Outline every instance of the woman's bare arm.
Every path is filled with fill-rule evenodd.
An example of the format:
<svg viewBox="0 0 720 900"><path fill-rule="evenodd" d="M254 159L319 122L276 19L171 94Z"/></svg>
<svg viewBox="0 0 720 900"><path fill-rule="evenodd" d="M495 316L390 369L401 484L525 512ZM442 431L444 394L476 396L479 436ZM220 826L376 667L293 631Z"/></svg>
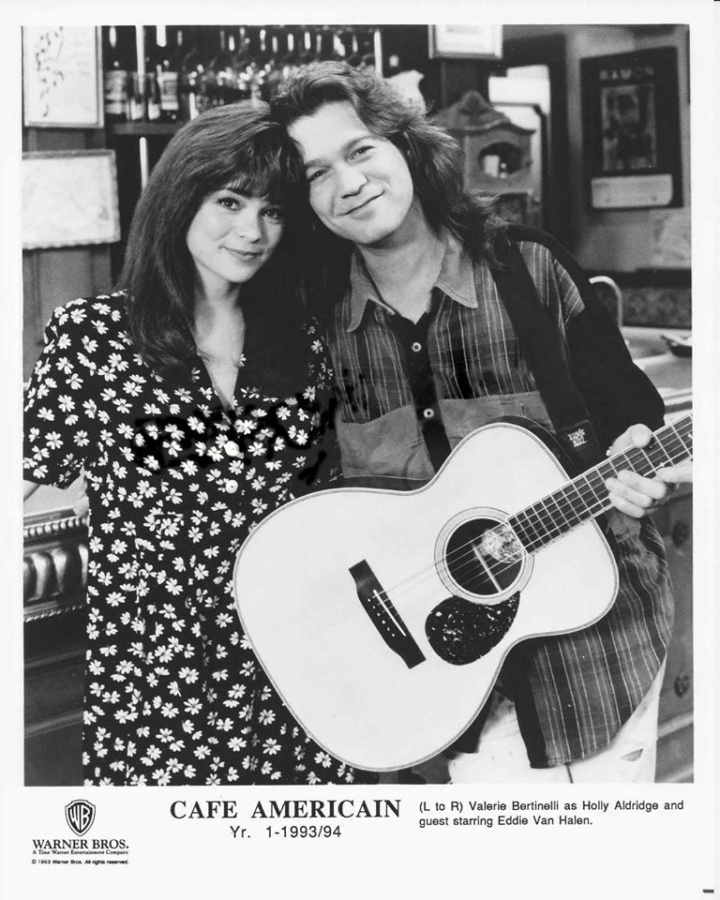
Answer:
<svg viewBox="0 0 720 900"><path fill-rule="evenodd" d="M31 481L23 480L23 501L27 500L39 487L40 485Z"/></svg>
<svg viewBox="0 0 720 900"><path fill-rule="evenodd" d="M84 480L83 478L82 488L74 498L72 504L73 512L78 516L84 516L88 514L89 508L89 503ZM25 480L23 482L23 501L27 500L40 486L40 484Z"/></svg>

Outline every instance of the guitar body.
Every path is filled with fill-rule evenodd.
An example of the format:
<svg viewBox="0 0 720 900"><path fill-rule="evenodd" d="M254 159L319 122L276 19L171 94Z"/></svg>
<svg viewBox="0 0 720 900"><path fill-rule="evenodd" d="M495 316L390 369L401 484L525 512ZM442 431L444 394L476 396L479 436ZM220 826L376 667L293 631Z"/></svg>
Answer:
<svg viewBox="0 0 720 900"><path fill-rule="evenodd" d="M538 434L504 421L480 428L462 441L433 480L425 487L408 493L358 488L331 489L293 501L268 517L251 533L237 556L233 585L241 622L268 676L298 721L316 741L334 755L359 768L381 771L403 768L430 758L458 738L482 708L510 648L524 639L579 630L599 620L613 605L619 583L615 559L593 519L534 553L507 553L499 546L499 561L489 568L479 549L486 530L501 528L508 517L568 483L568 475Z"/></svg>

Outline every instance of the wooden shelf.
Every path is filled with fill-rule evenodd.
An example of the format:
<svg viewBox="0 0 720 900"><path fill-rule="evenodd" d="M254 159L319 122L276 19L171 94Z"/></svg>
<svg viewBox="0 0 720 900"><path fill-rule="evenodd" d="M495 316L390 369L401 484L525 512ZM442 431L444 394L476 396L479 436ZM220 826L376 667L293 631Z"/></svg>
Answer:
<svg viewBox="0 0 720 900"><path fill-rule="evenodd" d="M171 136L175 134L184 123L180 122L128 122L109 125L109 131L113 136L134 137Z"/></svg>

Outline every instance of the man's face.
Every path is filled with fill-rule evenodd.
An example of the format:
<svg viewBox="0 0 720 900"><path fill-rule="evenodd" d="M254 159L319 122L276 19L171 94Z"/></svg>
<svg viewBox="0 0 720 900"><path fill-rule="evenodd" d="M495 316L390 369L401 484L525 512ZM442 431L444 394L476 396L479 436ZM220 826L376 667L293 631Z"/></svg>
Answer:
<svg viewBox="0 0 720 900"><path fill-rule="evenodd" d="M388 140L371 133L361 120L350 103L345 101L327 104L312 115L301 117L288 128L290 135L300 148L306 168L311 206L324 225L335 234L360 246L386 245L402 235L403 227L407 225L414 198L413 182L403 154Z"/></svg>

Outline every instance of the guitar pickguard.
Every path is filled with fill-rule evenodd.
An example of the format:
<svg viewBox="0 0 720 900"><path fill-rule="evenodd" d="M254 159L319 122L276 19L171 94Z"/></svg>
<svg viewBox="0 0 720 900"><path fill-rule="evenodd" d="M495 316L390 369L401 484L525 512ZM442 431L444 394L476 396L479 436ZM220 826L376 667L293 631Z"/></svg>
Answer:
<svg viewBox="0 0 720 900"><path fill-rule="evenodd" d="M509 598L499 603L488 605L479 604L454 596L443 601L431 612L426 621L426 635L431 646L441 659L454 665L465 665L476 661L485 655L502 640L514 621L518 608L520 593L516 592Z"/></svg>

